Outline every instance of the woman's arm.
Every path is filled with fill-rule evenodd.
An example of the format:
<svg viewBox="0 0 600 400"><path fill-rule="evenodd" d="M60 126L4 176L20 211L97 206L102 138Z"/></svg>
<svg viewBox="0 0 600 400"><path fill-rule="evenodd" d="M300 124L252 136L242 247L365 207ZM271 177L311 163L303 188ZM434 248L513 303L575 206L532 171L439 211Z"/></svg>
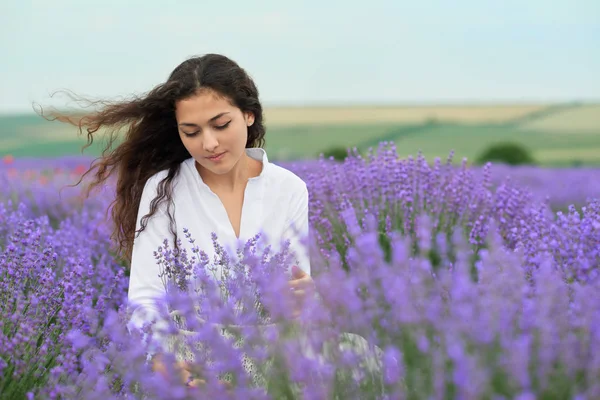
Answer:
<svg viewBox="0 0 600 400"><path fill-rule="evenodd" d="M128 297L129 302L128 306L132 314L128 326L140 329L146 323L150 322L159 315L159 309L156 303L156 299L164 296L166 291L160 275L161 272L153 253L163 244L164 239L168 239L171 246L168 216L161 206L153 216L148 219L145 229L134 238L131 264ZM150 212L150 203L156 195L159 176L155 175L146 182L142 195L137 215L136 230L141 227L141 218Z"/></svg>
<svg viewBox="0 0 600 400"><path fill-rule="evenodd" d="M311 275L311 270L308 244L309 230L309 194L305 183L302 188L294 198L292 204L286 225L286 229L283 235L283 240L290 240L290 249L298 261L297 266L309 275Z"/></svg>

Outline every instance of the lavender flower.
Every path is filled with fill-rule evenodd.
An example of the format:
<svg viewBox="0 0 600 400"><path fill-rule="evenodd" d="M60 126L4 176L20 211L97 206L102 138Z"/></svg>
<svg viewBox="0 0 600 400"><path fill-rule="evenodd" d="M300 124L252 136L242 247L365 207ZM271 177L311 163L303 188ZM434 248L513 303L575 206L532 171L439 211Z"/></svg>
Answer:
<svg viewBox="0 0 600 400"><path fill-rule="evenodd" d="M310 191L311 267L318 294L307 303L299 319L290 320L290 305L283 300L290 260L284 245L277 253L264 244L260 235L234 249L226 248L213 236L216 258L211 259L187 230L177 254L166 243L154 253L161 270L167 294L159 300L167 326L149 324L141 330L127 330L127 272L108 252L110 226L104 217L112 189L80 203L77 190L61 198L56 193L70 179L59 172L45 180L17 179L14 170L0 171L0 179L8 190L0 196L0 394L9 398L237 398L505 398L598 398L600 394L600 277L600 200L589 195L559 201L577 204L555 213L556 204L540 197L541 190L518 178L535 174L488 165L481 169L439 160L430 165L422 157L399 159L393 146L385 143L364 158L356 155L339 164L326 159L287 165L306 180ZM157 338L167 338L167 350L161 354L166 372L153 371L147 357ZM205 385L193 389L185 386L176 362L184 360Z"/></svg>

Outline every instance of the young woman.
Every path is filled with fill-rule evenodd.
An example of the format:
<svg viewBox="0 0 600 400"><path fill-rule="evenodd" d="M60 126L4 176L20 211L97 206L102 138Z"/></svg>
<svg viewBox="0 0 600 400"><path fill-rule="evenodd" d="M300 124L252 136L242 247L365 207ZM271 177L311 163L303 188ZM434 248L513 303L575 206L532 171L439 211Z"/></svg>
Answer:
<svg viewBox="0 0 600 400"><path fill-rule="evenodd" d="M117 253L130 262L129 300L133 311L132 322L137 328L156 317L155 299L165 291L153 253L170 237L172 247L178 238L186 245L183 230L187 228L195 240L194 244L211 256L213 248L211 233L216 233L222 245L244 242L262 231L275 245L288 238L299 263L293 270L289 284L297 307L294 315L298 314L304 298L312 294L314 289L307 253L301 241L308 233L308 194L306 184L295 174L269 162L264 148L263 111L255 83L238 64L222 55L209 54L188 59L175 68L166 81L143 96L119 103L103 103L100 110L77 121L67 120L87 129L89 142L95 132L107 128L116 128L110 135L111 145L120 129L121 143L101 159L93 187L107 179L117 169L116 197L111 212L115 226L113 236L118 244Z"/></svg>

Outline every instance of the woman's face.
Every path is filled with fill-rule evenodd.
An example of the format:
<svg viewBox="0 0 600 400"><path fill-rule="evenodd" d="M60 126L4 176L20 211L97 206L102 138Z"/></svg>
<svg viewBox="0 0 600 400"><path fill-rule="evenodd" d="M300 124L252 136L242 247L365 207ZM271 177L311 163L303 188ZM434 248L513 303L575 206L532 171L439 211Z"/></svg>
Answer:
<svg viewBox="0 0 600 400"><path fill-rule="evenodd" d="M248 127L254 123L254 116L250 113L243 113L239 108L235 107L225 98L210 90L201 90L194 96L177 102L175 113L180 137L184 146L200 166L215 174L221 175L229 172L245 154L245 150L248 134Z"/></svg>

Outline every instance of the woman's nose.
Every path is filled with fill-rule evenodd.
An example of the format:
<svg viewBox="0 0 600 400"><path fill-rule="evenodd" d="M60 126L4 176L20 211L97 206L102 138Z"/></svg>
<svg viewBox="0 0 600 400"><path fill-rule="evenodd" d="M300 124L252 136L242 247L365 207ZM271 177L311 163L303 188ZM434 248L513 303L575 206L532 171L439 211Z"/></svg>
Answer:
<svg viewBox="0 0 600 400"><path fill-rule="evenodd" d="M218 142L214 134L207 132L206 133L203 137L203 147L205 151L210 152L214 151L217 147L218 146Z"/></svg>

